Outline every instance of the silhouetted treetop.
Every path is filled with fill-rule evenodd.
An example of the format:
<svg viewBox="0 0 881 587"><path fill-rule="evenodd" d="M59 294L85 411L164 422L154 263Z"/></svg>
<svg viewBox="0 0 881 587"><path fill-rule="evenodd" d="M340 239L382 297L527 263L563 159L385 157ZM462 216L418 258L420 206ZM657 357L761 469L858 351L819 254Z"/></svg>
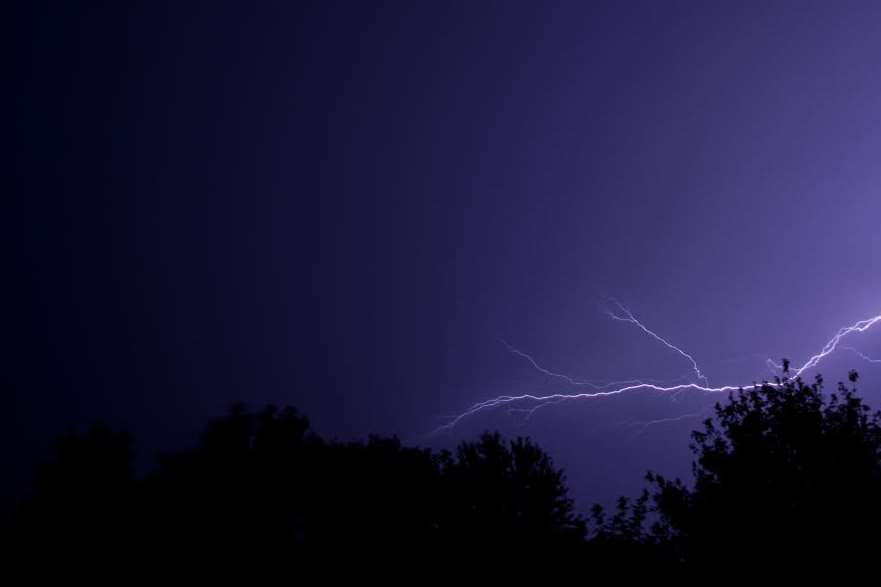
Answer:
<svg viewBox="0 0 881 587"><path fill-rule="evenodd" d="M416 547L450 548L478 541L481 549L547 541L580 543L585 530L569 498L562 474L540 448L526 438L507 443L498 435L485 434L477 443L463 443L454 454L404 446L397 438L372 436L363 442L326 442L309 431L309 421L292 408L279 409L269 406L254 414L238 404L224 417L209 423L195 448L161 456L158 469L140 480L132 477L128 437L99 426L85 435L68 435L61 440L56 460L43 469L33 497L18 519L20 529L30 531L36 545L40 535L64 536L69 529L66 546L88 547L97 553L127 542L133 552L141 548L168 553L209 553L213 556L292 556L317 549L355 550Z"/></svg>
<svg viewBox="0 0 881 587"><path fill-rule="evenodd" d="M463 442L458 448L455 459L448 458L443 468L444 493L449 510L446 514L447 530L472 540L527 541L569 540L583 538L585 530L584 521L575 513L573 502L568 496L563 472L555 467L549 456L529 439L518 438L508 444L497 434L485 433L478 442Z"/></svg>
<svg viewBox="0 0 881 587"><path fill-rule="evenodd" d="M68 433L59 440L54 461L39 468L33 492L15 518L13 546L21 552L76 552L79 560L95 565L105 558L182 557L210 561L291 560L316 552L374 552L389 556L416 549L423 554L480 553L486 558L522 554L534 557L544 547L573 556L594 568L639 569L699 568L730 569L735 553L738 567L870 559L881 542L881 415L872 413L856 394L857 374L850 372L849 383L826 395L820 377L812 384L786 379L733 393L692 436L693 484L648 473L650 487L635 499L621 498L610 514L596 505L587 523L576 511L562 472L539 446L527 437L506 441L497 433L485 433L477 441L461 443L454 452L407 447L394 437L371 436L365 441L325 441L310 431L308 420L292 408L267 407L255 413L240 405L207 426L194 448L162 456L157 469L142 479L132 475L131 438L99 424L83 434Z"/></svg>
<svg viewBox="0 0 881 587"><path fill-rule="evenodd" d="M822 390L822 380L819 376L810 386L799 380L785 380L732 394L725 405L716 405L715 418L706 421L703 430L694 432L692 448L696 456L693 488L650 474L649 479L656 485L655 504L671 536L680 544L685 557L709 564L719 563L734 549L747 549L754 560L776 563L832 555L858 556L870 544L878 544L877 534L881 518L881 417L857 398L855 388L839 384L837 392L826 396ZM848 377L853 385L857 380L855 372Z"/></svg>

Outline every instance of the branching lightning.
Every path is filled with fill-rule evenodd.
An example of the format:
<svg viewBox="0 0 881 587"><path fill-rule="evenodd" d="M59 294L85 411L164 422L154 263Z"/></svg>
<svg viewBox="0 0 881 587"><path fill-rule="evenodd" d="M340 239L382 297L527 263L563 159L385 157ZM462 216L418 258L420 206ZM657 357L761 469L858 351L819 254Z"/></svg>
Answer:
<svg viewBox="0 0 881 587"><path fill-rule="evenodd" d="M587 380L580 380L566 374L552 371L540 365L533 356L511 345L503 339L498 339L507 349L512 354L524 359L537 371L549 377L559 379L573 386L588 386L595 390L600 391L622 386L634 385L648 383L661 384L686 379L688 375L684 375L671 380L664 381L655 379L634 379L602 382Z"/></svg>
<svg viewBox="0 0 881 587"><path fill-rule="evenodd" d="M701 418L706 415L706 411L699 411L666 418L662 418L645 421L634 421L629 423L628 426L638 428L637 436L646 431L649 427L661 424L680 422L684 420Z"/></svg>
<svg viewBox="0 0 881 587"><path fill-rule="evenodd" d="M632 323L648 335L685 358L690 362L697 378L704 382L705 386L710 385L707 379L702 373L696 361L693 356L665 339L653 331L648 328L635 317L630 310L617 300L611 299L610 301L618 307L623 314L623 316L617 314L611 310L607 310L607 315L614 320Z"/></svg>
<svg viewBox="0 0 881 587"><path fill-rule="evenodd" d="M842 338L855 332L863 332L867 330L877 323L881 321L881 314L874 317L860 321L850 326L842 327L836 334L823 348L820 352L813 356L801 367L794 373L795 377L801 376L803 372L816 366L823 359L834 351Z"/></svg>
<svg viewBox="0 0 881 587"><path fill-rule="evenodd" d="M710 386L693 356L643 325L631 311L617 301L611 300L622 313L606 312L612 319L632 323L646 334L690 361L694 374L701 383L691 382L672 385L662 385L648 381L636 380L603 384L575 379L567 375L551 371L543 367L530 355L504 343L510 352L525 359L538 371L548 376L557 378L575 386L589 386L594 391L574 393L503 395L476 403L466 410L452 418L448 423L438 428L437 431L451 429L464 419L483 411L507 405L511 411L526 413L528 418L540 408L569 400L598 399L642 391L668 395L673 395L691 390L708 394L732 392L742 389L745 385L734 385ZM820 350L797 369L788 371L787 376L795 378L800 377L807 371L815 367L838 348L842 339L854 333L862 333L881 322L881 314L838 329L836 333ZM850 347L842 347L856 353L866 360L875 363L881 360L871 358ZM768 365L783 371L783 365L779 365L768 359ZM677 418L657 420L645 424L682 419L688 415ZM524 403L531 406L524 408L517 406ZM768 383L768 385L780 385L780 383Z"/></svg>
<svg viewBox="0 0 881 587"><path fill-rule="evenodd" d="M870 363L881 363L881 359L878 359L870 357L858 350L852 347L849 346L845 347L841 347L845 350L849 350L864 360Z"/></svg>

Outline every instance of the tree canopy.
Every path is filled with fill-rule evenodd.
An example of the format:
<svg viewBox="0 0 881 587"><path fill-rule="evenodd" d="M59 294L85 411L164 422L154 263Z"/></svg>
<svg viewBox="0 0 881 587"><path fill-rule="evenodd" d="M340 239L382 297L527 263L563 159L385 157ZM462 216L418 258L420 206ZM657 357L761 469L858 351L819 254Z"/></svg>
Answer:
<svg viewBox="0 0 881 587"><path fill-rule="evenodd" d="M269 407L255 413L237 405L224 417L209 424L194 448L162 456L156 470L142 477L133 475L131 437L98 424L84 434L66 434L59 439L55 459L39 468L32 494L19 510L11 531L14 547L20 551L76 550L86 557L120 553L202 553L243 558L272 555L295 558L310 552L420 549L424 552L534 553L545 547L598 565L700 568L723 564L736 552L744 566L869 559L881 543L877 531L881 522L881 421L857 395L857 374L851 372L849 382L826 394L821 377L809 385L798 379L782 379L731 394L692 436L693 479L688 483L649 472L647 489L636 499L621 498L611 514L596 505L585 521L569 496L564 474L541 448L528 438L505 439L490 432L449 452L403 446L399 439L374 436L355 442L326 441L310 431L309 421L294 409Z"/></svg>
<svg viewBox="0 0 881 587"><path fill-rule="evenodd" d="M444 548L469 544L481 548L524 548L529 544L581 544L585 531L582 519L576 514L562 473L543 450L526 437L507 442L498 434L485 434L476 441L462 443L454 454L403 446L398 439L373 436L362 442L328 442L309 432L309 421L292 408L280 410L270 406L255 414L238 405L225 417L209 424L195 449L162 456L158 469L142 479L133 478L129 438L99 425L82 436L68 435L62 439L55 461L43 468L31 498L19 512L16 529L23 544L46 549L45 535L54 537L56 547L90 544L89 552L100 552L125 544L170 552L198 551L239 556L270 552L290 555L324 549L343 551L412 547Z"/></svg>
<svg viewBox="0 0 881 587"><path fill-rule="evenodd" d="M850 387L840 383L836 393L824 394L820 376L811 384L789 379L734 393L726 404L716 406L715 418L706 420L703 429L692 434L695 457L693 487L655 475L648 476L655 488L654 501L664 535L677 545L681 555L690 561L714 565L737 551L757 563L768 564L866 555L879 544L877 536L881 516L881 415L872 412L856 394L857 374L850 373Z"/></svg>

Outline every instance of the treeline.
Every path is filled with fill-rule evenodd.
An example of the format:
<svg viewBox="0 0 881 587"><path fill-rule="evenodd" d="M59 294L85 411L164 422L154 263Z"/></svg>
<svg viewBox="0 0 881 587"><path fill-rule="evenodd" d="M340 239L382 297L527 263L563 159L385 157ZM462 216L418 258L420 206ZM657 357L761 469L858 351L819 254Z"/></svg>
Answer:
<svg viewBox="0 0 881 587"><path fill-rule="evenodd" d="M99 425L84 434L68 434L59 440L55 459L39 468L32 494L20 508L9 531L10 551L23 554L76 553L82 562L113 556L144 562L165 556L289 560L320 552L388 552L455 553L474 557L549 552L596 564L691 568L718 566L740 556L743 565L785 565L871 559L881 543L881 414L872 412L856 394L856 373L850 375L851 386L840 384L835 393L825 394L819 377L812 385L789 379L732 394L692 437L694 479L689 484L648 473L646 490L634 500L622 498L612 513L595 506L585 518L577 513L561 471L535 443L522 437L509 442L490 433L450 453L403 446L396 438L371 437L365 442L329 442L310 432L308 420L293 409L266 408L254 414L239 406L207 427L195 449L161 457L157 470L140 479L132 474L132 442L128 435Z"/></svg>

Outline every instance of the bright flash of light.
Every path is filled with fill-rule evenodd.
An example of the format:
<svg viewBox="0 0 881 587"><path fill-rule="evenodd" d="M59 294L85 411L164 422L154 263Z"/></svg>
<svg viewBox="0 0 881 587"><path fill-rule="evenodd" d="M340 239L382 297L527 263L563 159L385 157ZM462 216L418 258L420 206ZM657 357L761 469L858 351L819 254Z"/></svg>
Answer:
<svg viewBox="0 0 881 587"><path fill-rule="evenodd" d="M692 356L646 327L624 305L613 301L622 313L607 312L612 319L631 323L638 327L645 333L681 355L689 361L696 376L703 384L693 382L666 386L644 381L627 381L616 387L613 383L603 385L577 380L566 375L550 371L542 367L530 356L506 344L511 352L525 358L538 370L547 375L561 379L573 385L589 385L594 391L569 394L557 393L542 395L535 394L503 395L476 403L466 410L452 418L448 423L440 427L436 431L448 430L454 427L462 420L480 412L507 405L512 410L526 412L529 417L539 408L569 400L606 398L638 391L647 391L667 395L675 395L689 390L707 393L721 393L732 392L742 389L744 385L709 386L705 377ZM806 371L815 367L838 348L841 340L851 334L864 332L881 321L881 314L841 328L837 332L820 350L797 369L789 371L789 376L796 378L802 376ZM522 403L533 404L531 408L520 408L515 406ZM784 367L769 360L769 364L780 370ZM876 363L876 360L863 355L866 360ZM779 383L767 383L773 386L782 385Z"/></svg>

